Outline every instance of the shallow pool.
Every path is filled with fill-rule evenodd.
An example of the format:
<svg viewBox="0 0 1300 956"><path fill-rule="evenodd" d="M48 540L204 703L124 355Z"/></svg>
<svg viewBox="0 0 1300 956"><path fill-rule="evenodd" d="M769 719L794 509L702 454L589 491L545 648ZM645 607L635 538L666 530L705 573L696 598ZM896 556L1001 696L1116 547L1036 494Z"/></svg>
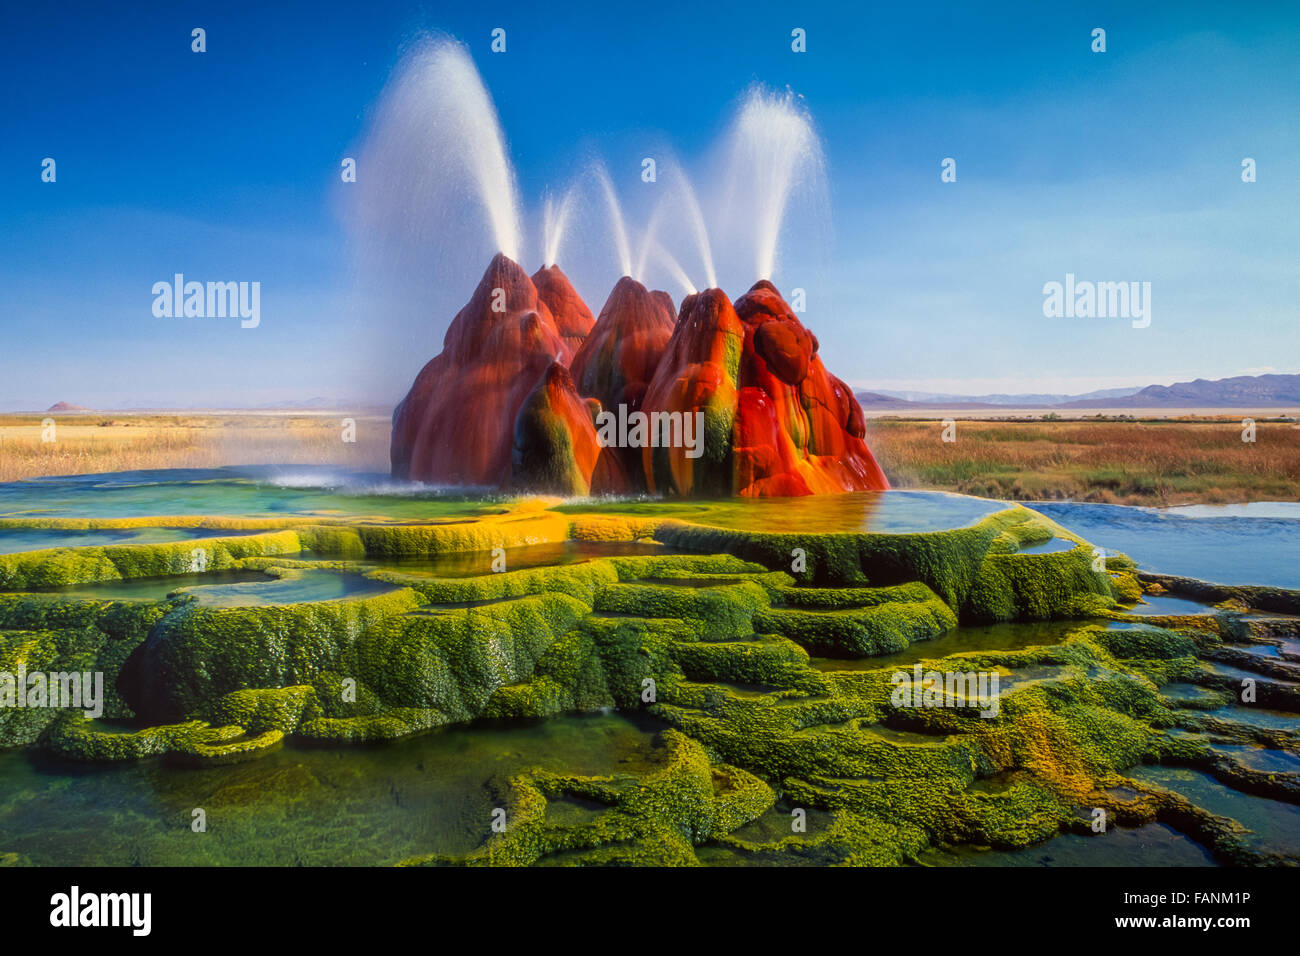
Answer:
<svg viewBox="0 0 1300 956"><path fill-rule="evenodd" d="M1050 502L1026 502L1027 506L1039 511L1109 553L1124 552L1134 559L1143 570L1190 577L1219 584L1251 584L1300 589L1300 520L1292 509L1260 508L1225 514L1203 509L1178 511L1100 504Z"/></svg>
<svg viewBox="0 0 1300 956"><path fill-rule="evenodd" d="M921 855L920 862L932 866L1006 866L1061 867L1079 866L1102 867L1217 866L1209 850L1185 835L1164 824L1154 823L1135 828L1111 827L1104 833L1084 835L1069 833L1061 834L1038 845L1021 850L981 849L967 846L929 850Z"/></svg>
<svg viewBox="0 0 1300 956"><path fill-rule="evenodd" d="M32 589L34 593L52 593L95 600L145 601L153 602L162 601L172 592L180 588L273 581L269 576L259 571L247 570L217 570L200 574L187 574L134 578L78 584L38 590Z"/></svg>
<svg viewBox="0 0 1300 956"><path fill-rule="evenodd" d="M1252 844L1263 850L1278 850L1295 855L1300 854L1300 806L1238 792L1229 788L1207 773L1189 768L1152 765L1134 768L1127 774L1134 780L1154 783L1180 794L1196 805L1212 813L1232 818L1253 832Z"/></svg>
<svg viewBox="0 0 1300 956"><path fill-rule="evenodd" d="M709 501L700 500L584 501L561 506L555 510L579 513L610 513L656 518L672 518L734 530L782 532L851 532L906 533L942 530L969 526L986 516L1011 507L1011 503L940 492L888 491L819 495L790 498L739 498Z"/></svg>
<svg viewBox="0 0 1300 956"><path fill-rule="evenodd" d="M155 760L125 765L93 766L54 760L39 754L0 753L0 856L16 853L18 862L40 865L97 866L150 865L390 865L417 853L468 853L490 835L493 809L502 805L505 781L512 774L534 766L559 772L593 775L652 769L664 754L655 737L660 726L640 717L600 715L445 730L377 746L338 749L283 749L247 764L184 770ZM192 810L205 810L208 832L191 831Z"/></svg>
<svg viewBox="0 0 1300 956"><path fill-rule="evenodd" d="M192 595L201 606L219 608L293 604L372 596L398 589L395 585L369 579L357 574L322 571L305 571L267 580L224 584L198 585L188 588L186 593Z"/></svg>
<svg viewBox="0 0 1300 956"><path fill-rule="evenodd" d="M56 529L5 528L0 525L0 554L6 554L45 549L95 546L99 547L180 542L198 539L232 537L260 533L259 531L200 528L148 528L76 530Z"/></svg>
<svg viewBox="0 0 1300 956"><path fill-rule="evenodd" d="M350 517L380 517L422 521L503 512L505 497L493 492L475 493L474 489L437 487L408 482L396 482L382 474L350 472L315 466L263 466L204 469L172 469L44 478L0 484L0 517L68 517L107 518L179 515L265 516L286 515L312 515Z"/></svg>

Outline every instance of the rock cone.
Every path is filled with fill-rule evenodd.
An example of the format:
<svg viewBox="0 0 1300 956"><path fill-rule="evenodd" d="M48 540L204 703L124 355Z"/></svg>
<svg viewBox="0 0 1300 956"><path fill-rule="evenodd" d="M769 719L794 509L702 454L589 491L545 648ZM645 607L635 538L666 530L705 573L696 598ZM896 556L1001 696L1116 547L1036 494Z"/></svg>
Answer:
<svg viewBox="0 0 1300 956"><path fill-rule="evenodd" d="M626 276L618 281L596 320L559 267L543 267L531 278L512 260L500 254L493 259L470 300L449 326L442 351L422 369L394 414L391 454L393 477L439 483L507 487L572 495L640 492L704 496L783 496L888 488L888 482L865 443L864 416L850 389L823 366L816 337L806 329L770 282L760 281L733 305L719 288L688 295L675 319L670 297ZM610 441L612 417L620 422L617 441ZM640 424L629 428L627 419L645 415Z"/></svg>

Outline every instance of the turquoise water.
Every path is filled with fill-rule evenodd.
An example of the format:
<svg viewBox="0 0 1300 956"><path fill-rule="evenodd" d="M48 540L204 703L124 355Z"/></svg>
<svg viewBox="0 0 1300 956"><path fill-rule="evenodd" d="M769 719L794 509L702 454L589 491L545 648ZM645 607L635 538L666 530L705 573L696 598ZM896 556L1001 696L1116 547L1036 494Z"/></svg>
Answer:
<svg viewBox="0 0 1300 956"><path fill-rule="evenodd" d="M1249 678L1257 681L1274 683L1286 685L1293 685L1297 682L1262 674L1258 672L1214 661L1202 661L1202 666L1210 672L1240 680Z"/></svg>
<svg viewBox="0 0 1300 956"><path fill-rule="evenodd" d="M182 588L256 582L269 582L271 578L259 571L233 570L217 570L200 574L189 574L125 579L82 584L45 589L47 592L98 600L144 601L155 602L165 599L172 591Z"/></svg>
<svg viewBox="0 0 1300 956"><path fill-rule="evenodd" d="M1206 713L1210 716L1265 729L1300 732L1300 714L1270 709L1256 705L1235 704Z"/></svg>
<svg viewBox="0 0 1300 956"><path fill-rule="evenodd" d="M1008 508L1010 503L939 492L890 491L884 492L863 492L790 498L745 498L713 500L582 501L556 509L578 513L604 513L659 518L673 518L729 529L780 532L852 532L907 533L966 527L988 515Z"/></svg>
<svg viewBox="0 0 1300 956"><path fill-rule="evenodd" d="M1248 745L1215 744L1212 749L1228 755L1243 766L1267 773L1300 773L1300 755L1281 750ZM1300 715L1294 715L1296 719L1295 726L1300 726Z"/></svg>
<svg viewBox="0 0 1300 956"><path fill-rule="evenodd" d="M1220 511L1204 506L1193 509L1158 509L1099 504L1047 502L1025 503L1109 553L1125 552L1145 570L1190 577L1221 584L1251 584L1300 589L1300 503L1262 503L1235 511Z"/></svg>
<svg viewBox="0 0 1300 956"><path fill-rule="evenodd" d="M6 528L0 527L0 555L41 549L167 543L205 538L234 537L258 532L242 530L233 531L197 528L142 528L81 530Z"/></svg>
<svg viewBox="0 0 1300 956"><path fill-rule="evenodd" d="M270 605L336 600L346 597L362 597L371 596L397 589L394 585L368 579L360 575L327 571L303 571L280 579L191 587L187 592L195 597L199 604L206 607L232 607Z"/></svg>
<svg viewBox="0 0 1300 956"><path fill-rule="evenodd" d="M1241 793L1226 787L1209 774L1189 768L1154 765L1134 768L1127 773L1133 780L1155 783L1182 795L1195 804L1212 813L1233 819L1253 832L1252 842L1263 849L1278 849L1294 855L1300 855L1300 806Z"/></svg>
<svg viewBox="0 0 1300 956"><path fill-rule="evenodd" d="M35 517L117 518L165 515L273 516L293 515L374 516L423 521L504 511L502 497L491 493L475 495L469 488L441 489L416 483L398 483L381 474L341 472L334 469L304 466L143 471L36 479L0 484L0 517Z"/></svg>
<svg viewBox="0 0 1300 956"><path fill-rule="evenodd" d="M1213 614L1216 610L1211 606L1194 600L1163 595L1144 595L1143 602L1131 607L1125 608L1125 613L1143 616L1172 616Z"/></svg>
<svg viewBox="0 0 1300 956"><path fill-rule="evenodd" d="M360 574L329 571L313 571L291 572L282 578L251 570L220 570L204 573L114 580L43 589L43 593L54 593L94 600L142 601L159 602L175 591L192 595L200 605L210 607L231 607L284 604L336 600L347 597L364 597L395 590L397 586L368 579Z"/></svg>

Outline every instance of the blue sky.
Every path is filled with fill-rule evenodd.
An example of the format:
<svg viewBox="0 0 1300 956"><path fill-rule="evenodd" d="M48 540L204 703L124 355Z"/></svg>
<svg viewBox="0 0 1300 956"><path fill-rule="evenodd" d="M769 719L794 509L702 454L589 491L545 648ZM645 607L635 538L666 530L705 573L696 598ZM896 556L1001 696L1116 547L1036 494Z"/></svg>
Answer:
<svg viewBox="0 0 1300 956"><path fill-rule="evenodd" d="M451 277L440 300L391 316L357 301L339 160L357 151L401 49L423 30L441 30L466 42L498 110L531 224L543 189L563 184L584 154L602 153L620 189L635 190L646 142L669 143L688 168L702 161L751 83L802 94L825 144L832 224L830 247L776 272L778 286L808 288L808 322L833 372L860 386L958 392L1063 392L1267 371L1300 372L1300 83L1300 14L1294 4L1009 4L996 13L952 6L791 3L535 4L356 4L46 4L9 10L0 55L0 289L0 408L43 408L60 399L103 408L139 404L240 406L320 398L398 400L478 277ZM150 287L178 271L192 278L262 282L261 326L245 330L235 321L155 318ZM1152 282L1152 325L1141 330L1120 319L1044 319L1042 286L1071 272L1084 279ZM595 311L618 275L612 259L606 287L580 288ZM490 53L490 30L507 28L507 53ZM190 52L192 27L207 29L208 53ZM957 159L958 182L940 183L940 160ZM1258 182L1241 183L1241 158L1257 160ZM1090 52L1090 31L1107 29L1107 53ZM57 183L40 182L40 161L56 158ZM792 28L807 30L807 53L790 52Z"/></svg>

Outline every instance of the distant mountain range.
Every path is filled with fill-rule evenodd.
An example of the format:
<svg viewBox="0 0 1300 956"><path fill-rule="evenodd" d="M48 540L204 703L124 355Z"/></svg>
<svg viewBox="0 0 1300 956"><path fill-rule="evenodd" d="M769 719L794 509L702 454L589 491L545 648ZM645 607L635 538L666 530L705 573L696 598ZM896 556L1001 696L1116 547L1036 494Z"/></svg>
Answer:
<svg viewBox="0 0 1300 956"><path fill-rule="evenodd" d="M1154 385L1148 386L1135 393L1121 398L1105 400L1083 398L1065 403L1061 407L1081 408L1124 407L1262 407L1300 404L1300 374L1269 374L1258 376L1241 376L1211 381L1202 379L1166 386Z"/></svg>
<svg viewBox="0 0 1300 956"><path fill-rule="evenodd" d="M1063 409L1177 408L1281 407L1300 404L1300 374L1269 374L1257 376L1240 376L1212 381L1202 379L1165 386L1153 385L1142 388L1107 389L1076 395L1031 394L1015 395L994 394L970 396L917 392L857 392L857 398L864 408L877 410L937 408L966 409L1028 408Z"/></svg>

